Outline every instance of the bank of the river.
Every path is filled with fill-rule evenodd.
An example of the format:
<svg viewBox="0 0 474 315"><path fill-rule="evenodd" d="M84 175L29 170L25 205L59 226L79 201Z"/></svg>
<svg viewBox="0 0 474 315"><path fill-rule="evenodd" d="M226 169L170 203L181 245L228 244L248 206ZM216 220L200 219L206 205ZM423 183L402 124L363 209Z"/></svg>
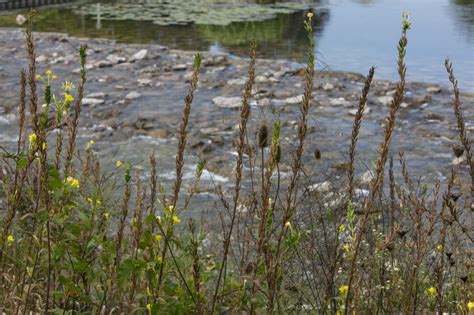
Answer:
<svg viewBox="0 0 474 315"><path fill-rule="evenodd" d="M111 40L79 38L57 33L35 33L38 70L41 74L47 69L53 70L60 78L52 85L56 93L60 93L60 82L67 80L78 81L78 49L81 44L88 44L88 78L81 122L80 141L83 145L92 138L95 142L94 149L103 159L105 167L113 168L114 161L130 159L137 168L147 168L148 156L153 150L157 154L161 180L165 182L173 176L175 146L177 142L176 134L192 68L193 52L173 50L157 45L118 44ZM204 52L202 71L192 110L189 132L186 178L192 180L195 163L202 158L207 161L202 190L210 190L216 184L230 185L235 156L234 139L237 133L239 97L242 92L247 70L246 60L229 55ZM416 176L424 176L430 180L446 176L453 159L452 146L458 142L455 122L450 103L452 96L447 86L410 82L400 111L391 153L396 156L399 151L404 151L411 171ZM310 114L310 125L305 164L312 182L343 176L354 113L364 78L362 74L343 72L318 72ZM249 135L252 143L257 126L264 120L269 124L275 119L281 119L283 140L282 147L283 157L282 172L287 171L296 134L296 124L303 87L303 65L283 60L270 60L258 59L257 64L257 76L252 101L252 129ZM13 145L16 137L16 109L18 101L18 71L27 67L24 32L18 29L0 29L0 91L2 98L0 105L0 145L8 147ZM381 129L396 83L376 79L372 87L362 127L359 144L358 175L365 173L376 155L381 136ZM462 100L467 128L471 138L474 128L474 94L462 93ZM311 152L317 149L322 151L322 159L316 162Z"/></svg>

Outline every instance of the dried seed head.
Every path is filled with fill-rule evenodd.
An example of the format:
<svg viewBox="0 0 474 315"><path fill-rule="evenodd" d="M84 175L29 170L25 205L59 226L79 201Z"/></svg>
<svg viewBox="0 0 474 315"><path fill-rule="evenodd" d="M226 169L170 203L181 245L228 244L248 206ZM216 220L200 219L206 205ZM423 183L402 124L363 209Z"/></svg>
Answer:
<svg viewBox="0 0 474 315"><path fill-rule="evenodd" d="M280 163L281 157L281 147L279 144L277 147L275 158L275 163Z"/></svg>
<svg viewBox="0 0 474 315"><path fill-rule="evenodd" d="M268 128L266 124L262 124L259 129L258 134L258 146L259 148L263 148L268 146Z"/></svg>
<svg viewBox="0 0 474 315"><path fill-rule="evenodd" d="M462 156L464 152L464 147L460 145L454 145L453 148L454 155L458 158Z"/></svg>
<svg viewBox="0 0 474 315"><path fill-rule="evenodd" d="M314 152L314 155L316 160L320 160L321 158L321 152L317 147Z"/></svg>

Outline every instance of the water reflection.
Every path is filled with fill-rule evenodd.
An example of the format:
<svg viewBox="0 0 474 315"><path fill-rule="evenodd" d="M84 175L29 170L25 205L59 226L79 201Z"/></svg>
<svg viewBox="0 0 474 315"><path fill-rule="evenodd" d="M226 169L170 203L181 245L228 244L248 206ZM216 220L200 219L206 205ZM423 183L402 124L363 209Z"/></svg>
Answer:
<svg viewBox="0 0 474 315"><path fill-rule="evenodd" d="M467 38L470 43L474 43L474 0L451 0L450 10L451 14L456 25L460 32L464 34Z"/></svg>

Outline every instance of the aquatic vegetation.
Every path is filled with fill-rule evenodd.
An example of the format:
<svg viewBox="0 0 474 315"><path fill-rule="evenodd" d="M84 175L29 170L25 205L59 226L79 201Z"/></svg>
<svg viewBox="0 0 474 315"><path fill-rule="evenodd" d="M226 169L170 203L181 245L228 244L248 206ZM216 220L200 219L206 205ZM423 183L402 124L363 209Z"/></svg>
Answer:
<svg viewBox="0 0 474 315"><path fill-rule="evenodd" d="M234 22L255 21L261 21L275 18L277 14L288 14L311 8L315 5L307 2L277 2L266 4L221 1L207 0L187 1L171 0L156 0L152 1L140 2L135 3L127 1L118 1L96 4L85 4L77 8L77 11L86 14L93 16L100 14L100 18L104 20L129 20L150 21L158 25L179 25L192 23L200 25L228 25Z"/></svg>

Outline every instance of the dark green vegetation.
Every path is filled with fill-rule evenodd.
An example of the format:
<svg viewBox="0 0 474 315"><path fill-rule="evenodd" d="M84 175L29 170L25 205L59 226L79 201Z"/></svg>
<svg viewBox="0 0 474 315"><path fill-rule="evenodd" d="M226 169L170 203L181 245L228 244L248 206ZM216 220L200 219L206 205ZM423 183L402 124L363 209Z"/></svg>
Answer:
<svg viewBox="0 0 474 315"><path fill-rule="evenodd" d="M250 104L255 76L256 45L252 42L246 83L242 96L236 150L235 183L232 191L218 191L218 213L206 214L202 221L184 219L205 166L205 160L196 165L195 182L188 191L183 188L183 170L189 118L199 79L201 56L196 55L188 93L185 98L176 151L174 186L167 192L157 181L157 157L150 156L149 179L145 183L129 162L117 162L114 173L104 173L90 142L85 151L76 147L82 100L87 79L85 46L79 50L81 70L77 86L65 81L62 91L51 91L51 82L56 79L53 72L36 74L35 50L30 17L26 40L30 62L28 70L20 71L19 114L19 136L15 152L2 152L1 181L3 223L0 238L0 309L7 313L143 313L158 314L269 313L408 313L431 310L465 313L473 307L472 224L474 173L470 143L465 125L456 81L451 64L447 60L445 65L454 88L453 107L459 133L459 144L454 147L456 156L464 159L466 163L451 167L451 175L446 181L428 185L411 179L403 153L397 155L402 171L402 182L395 181L390 143L405 89L407 37L410 24L405 16L398 48L398 84L388 111L379 151L368 193L361 196L354 179L357 142L375 69L371 68L362 91L345 165L348 175L333 188L318 185L306 188L306 166L301 162L304 155L314 155L314 164L325 155L319 151L306 153L305 142L309 125L308 112L311 106L315 66L312 15L303 24L309 43L304 89L291 157L290 171L283 177L280 171L281 144L285 139L278 121L260 123L256 140L248 133L252 109Z"/></svg>

